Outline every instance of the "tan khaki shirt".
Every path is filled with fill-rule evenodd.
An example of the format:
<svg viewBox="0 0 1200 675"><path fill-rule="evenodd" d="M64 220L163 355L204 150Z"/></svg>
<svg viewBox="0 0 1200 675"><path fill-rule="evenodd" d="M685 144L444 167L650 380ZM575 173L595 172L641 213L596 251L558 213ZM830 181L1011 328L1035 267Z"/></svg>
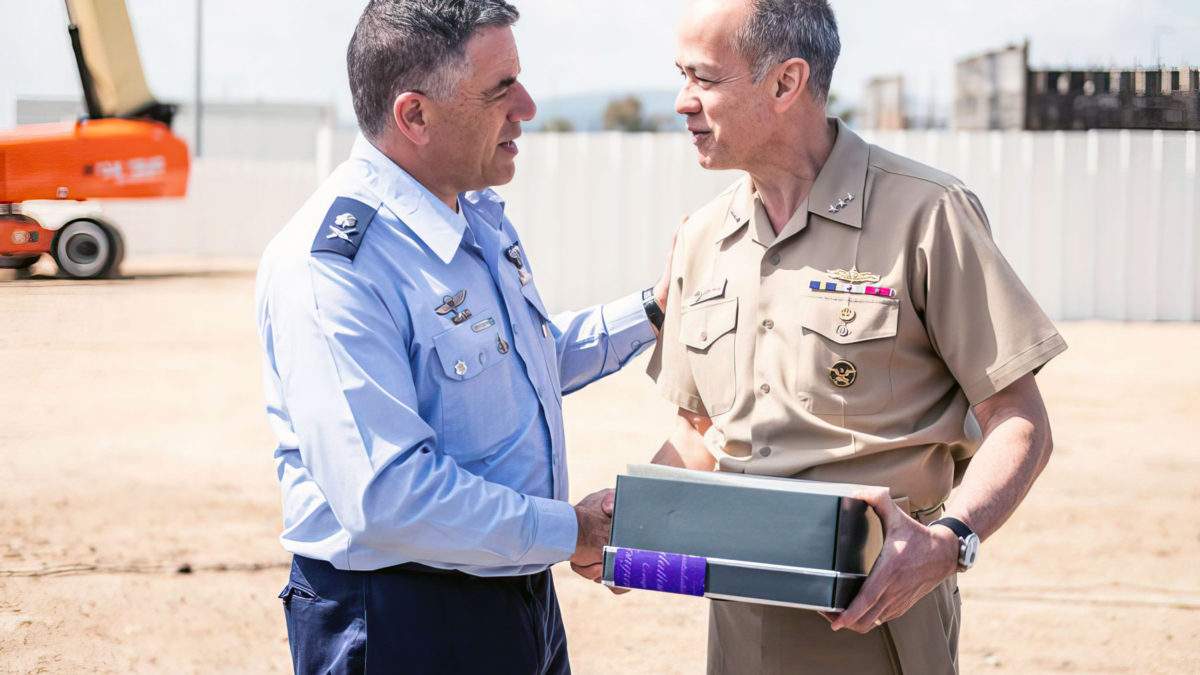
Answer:
<svg viewBox="0 0 1200 675"><path fill-rule="evenodd" d="M838 120L836 143L806 202L776 237L749 176L691 216L678 238L664 328L649 369L665 396L683 409L709 414L724 451L721 471L889 486L894 498L908 498L912 511L934 508L947 499L955 479L955 462L969 458L980 444L964 430L969 409L1065 351L1066 344L994 245L984 211L975 195L950 176L867 143ZM880 281L856 283L895 291L895 297L811 290L812 282L845 284L828 273L839 270L878 275Z"/></svg>

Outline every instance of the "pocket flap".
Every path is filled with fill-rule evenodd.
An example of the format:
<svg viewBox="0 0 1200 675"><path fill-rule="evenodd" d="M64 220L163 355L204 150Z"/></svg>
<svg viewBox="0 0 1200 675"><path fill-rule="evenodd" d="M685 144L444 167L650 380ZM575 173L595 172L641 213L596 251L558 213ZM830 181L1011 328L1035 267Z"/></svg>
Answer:
<svg viewBox="0 0 1200 675"><path fill-rule="evenodd" d="M436 353L446 376L452 380L461 381L470 380L505 357L497 351L497 328L493 326L478 333L472 330L471 324L476 322L468 322L433 337L433 341Z"/></svg>
<svg viewBox="0 0 1200 675"><path fill-rule="evenodd" d="M897 333L899 310L899 300L884 299L880 301L854 298L847 304L844 300L836 302L823 299L815 299L804 304L801 315L801 323L805 329L815 332L838 344L849 344L883 338L894 337ZM842 311L848 308L853 312L854 318L848 322L843 320Z"/></svg>
<svg viewBox="0 0 1200 675"><path fill-rule="evenodd" d="M701 351L706 350L718 339L736 328L738 306L737 297L722 301L704 305L682 313L680 320L680 341L690 347Z"/></svg>

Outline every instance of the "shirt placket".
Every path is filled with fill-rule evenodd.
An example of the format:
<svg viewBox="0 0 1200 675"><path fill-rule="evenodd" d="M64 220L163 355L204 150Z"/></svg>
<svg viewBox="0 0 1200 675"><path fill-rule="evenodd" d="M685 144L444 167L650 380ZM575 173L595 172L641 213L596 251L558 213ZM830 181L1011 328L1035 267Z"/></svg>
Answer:
<svg viewBox="0 0 1200 675"><path fill-rule="evenodd" d="M779 278L785 250L798 245L798 238L807 228L808 206L806 201L801 204L793 218L776 237L764 236L771 227L761 204L756 204L755 215L750 225L752 232L760 233L758 237L745 241L753 260L748 260L745 269L758 269L753 281L756 294L753 305L755 314L746 318L751 319L755 337L750 369L752 377L750 394L754 399L750 415L750 434L753 460L767 460L787 449L772 446L778 425L786 420L790 397L787 374L784 369L790 367L791 357L785 336L777 322L789 320L776 314L787 309L788 303L779 303L779 297L788 297L794 290L779 287L775 280Z"/></svg>
<svg viewBox="0 0 1200 675"><path fill-rule="evenodd" d="M543 339L542 328L532 320L532 311L517 281L503 273L510 264L503 260L503 251L508 244L502 232L493 227L476 213L472 223L480 223L479 227L472 228L494 282L500 293L503 307L514 342L514 346L537 396L542 414L542 422L546 424L551 442L548 460L550 465L552 494L558 500L566 497L565 443L563 436L563 421L542 347L538 341Z"/></svg>

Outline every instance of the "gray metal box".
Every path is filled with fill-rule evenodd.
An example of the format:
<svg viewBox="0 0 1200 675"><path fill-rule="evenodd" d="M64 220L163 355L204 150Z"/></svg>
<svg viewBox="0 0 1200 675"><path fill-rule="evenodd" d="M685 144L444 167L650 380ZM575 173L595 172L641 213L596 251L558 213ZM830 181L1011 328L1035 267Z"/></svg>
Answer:
<svg viewBox="0 0 1200 675"><path fill-rule="evenodd" d="M874 511L865 503L851 496L864 487L723 473L702 472L656 466L630 466L629 475L618 476L611 540L605 550L603 580L605 584L750 602L828 610L845 609L867 576L882 545L882 527Z"/></svg>

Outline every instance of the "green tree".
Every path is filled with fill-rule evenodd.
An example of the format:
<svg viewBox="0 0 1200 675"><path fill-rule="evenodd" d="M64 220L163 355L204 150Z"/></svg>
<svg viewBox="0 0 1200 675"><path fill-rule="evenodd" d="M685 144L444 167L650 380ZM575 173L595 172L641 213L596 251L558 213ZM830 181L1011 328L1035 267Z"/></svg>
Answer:
<svg viewBox="0 0 1200 675"><path fill-rule="evenodd" d="M631 132L650 132L657 131L658 127L656 122L643 116L642 109L642 104L639 98L632 94L622 99L613 99L608 105L604 114L604 129L609 130L617 130Z"/></svg>
<svg viewBox="0 0 1200 675"><path fill-rule="evenodd" d="M556 133L562 133L571 132L575 130L573 125L570 120L562 117L552 117L545 121L541 127L541 132Z"/></svg>

